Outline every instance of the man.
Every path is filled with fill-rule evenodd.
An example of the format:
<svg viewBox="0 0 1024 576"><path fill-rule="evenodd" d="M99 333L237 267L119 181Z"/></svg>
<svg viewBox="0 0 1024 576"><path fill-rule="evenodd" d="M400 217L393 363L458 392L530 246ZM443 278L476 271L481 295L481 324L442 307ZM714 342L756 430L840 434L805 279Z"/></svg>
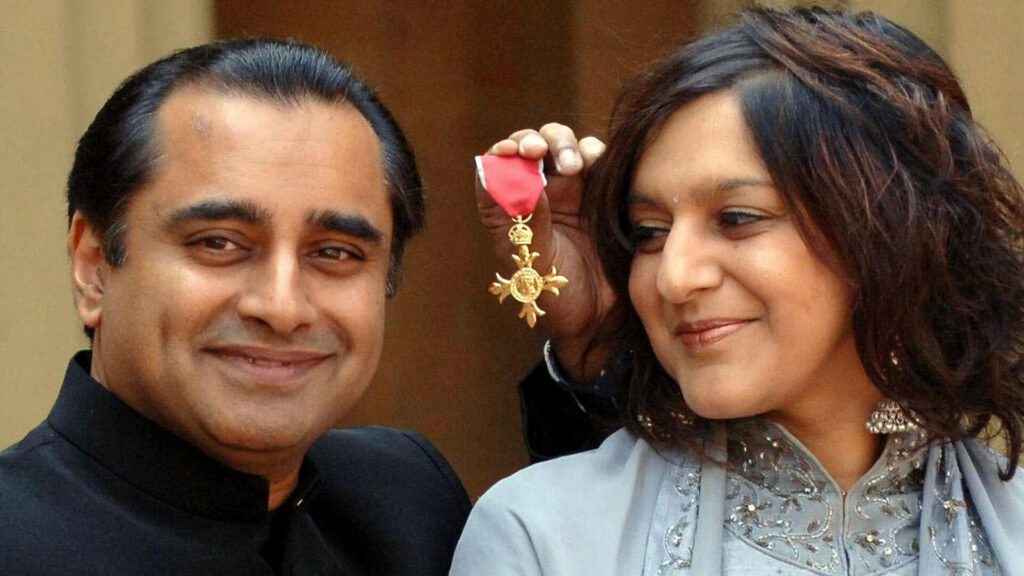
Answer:
<svg viewBox="0 0 1024 576"><path fill-rule="evenodd" d="M470 505L462 486L440 454L419 435L376 428L328 431L361 395L374 372L381 352L385 297L395 292L404 242L423 225L423 201L411 151L395 121L364 84L328 55L303 45L266 40L224 41L179 52L134 74L113 94L81 139L68 181L69 241L75 302L93 346L71 360L58 400L47 420L0 456L0 566L5 574L444 574Z"/></svg>

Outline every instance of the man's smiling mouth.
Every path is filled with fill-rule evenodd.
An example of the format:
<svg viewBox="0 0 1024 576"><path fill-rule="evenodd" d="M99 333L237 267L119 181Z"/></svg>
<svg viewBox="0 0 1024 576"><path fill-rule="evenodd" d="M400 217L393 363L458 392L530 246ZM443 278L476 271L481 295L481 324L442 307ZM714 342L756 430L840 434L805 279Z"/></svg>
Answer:
<svg viewBox="0 0 1024 576"><path fill-rule="evenodd" d="M283 348L247 345L225 345L209 347L204 350L220 360L244 372L247 380L274 385L282 385L298 380L309 371L322 363L335 354L315 349L299 348Z"/></svg>

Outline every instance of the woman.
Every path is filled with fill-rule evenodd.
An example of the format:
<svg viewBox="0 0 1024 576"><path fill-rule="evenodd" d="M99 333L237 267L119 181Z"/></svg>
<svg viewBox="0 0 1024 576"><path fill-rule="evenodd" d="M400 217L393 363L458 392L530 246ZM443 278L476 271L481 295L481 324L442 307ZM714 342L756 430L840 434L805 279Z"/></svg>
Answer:
<svg viewBox="0 0 1024 576"><path fill-rule="evenodd" d="M604 332L632 355L632 373L621 388L627 423L596 450L534 466L499 483L478 501L456 553L452 574L1024 574L1024 478L1013 464L1021 456L1024 402L1024 194L971 116L963 92L946 64L916 36L879 16L803 9L782 13L761 9L743 13L738 24L687 46L628 85L616 108L607 149L588 172L584 200L601 264L617 298ZM972 438L986 432L1005 441L1009 461Z"/></svg>

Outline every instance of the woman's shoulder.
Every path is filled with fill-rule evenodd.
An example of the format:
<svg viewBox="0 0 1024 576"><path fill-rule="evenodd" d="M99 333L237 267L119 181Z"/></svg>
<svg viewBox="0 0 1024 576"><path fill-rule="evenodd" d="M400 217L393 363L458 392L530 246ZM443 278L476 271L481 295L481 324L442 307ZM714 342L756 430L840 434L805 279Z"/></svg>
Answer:
<svg viewBox="0 0 1024 576"><path fill-rule="evenodd" d="M478 506L494 501L513 503L519 511L526 507L544 507L547 500L559 502L564 507L567 502L584 502L626 489L631 489L653 474L660 475L677 460L677 455L660 451L625 429L620 429L607 438L599 447L589 451L557 458L532 465L498 482L480 499Z"/></svg>
<svg viewBox="0 0 1024 576"><path fill-rule="evenodd" d="M660 452L643 440L621 429L594 450L535 464L497 483L480 498L473 510L456 552L452 575L479 573L485 565L490 573L507 573L494 567L509 563L509 574L562 573L608 573L609 567L620 573L640 573L648 535L658 499L665 482L680 461L676 454ZM625 555L620 554L623 549L632 551Z"/></svg>

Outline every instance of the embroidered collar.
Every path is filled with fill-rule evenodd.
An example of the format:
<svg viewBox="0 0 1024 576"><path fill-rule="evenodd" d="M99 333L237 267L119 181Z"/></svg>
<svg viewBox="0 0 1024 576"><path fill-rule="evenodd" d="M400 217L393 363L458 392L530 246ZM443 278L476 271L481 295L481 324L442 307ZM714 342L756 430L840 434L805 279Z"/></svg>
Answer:
<svg viewBox="0 0 1024 576"><path fill-rule="evenodd" d="M927 553L927 566L938 565L950 573L973 575L1000 573L972 502L961 484L953 442L930 442L923 431L911 431L890 435L880 458L847 493L843 492L815 458L793 435L770 421L757 418L729 423L727 430L728 467L721 487L704 471L705 464L694 454L683 450L670 480L677 516L663 537L657 575L689 574L696 555L722 552L695 548L698 507L706 502L704 491L721 495L724 512L722 528L735 538L780 561L825 576L863 576L889 574L921 559Z"/></svg>
<svg viewBox="0 0 1024 576"><path fill-rule="evenodd" d="M891 435L878 461L845 495L810 452L783 428L764 420L754 419L730 425L728 445L729 463L726 492L726 528L736 536L764 549L769 555L827 574L869 574L884 569L891 569L916 559L919 548L917 540L927 441L923 433L914 431Z"/></svg>

